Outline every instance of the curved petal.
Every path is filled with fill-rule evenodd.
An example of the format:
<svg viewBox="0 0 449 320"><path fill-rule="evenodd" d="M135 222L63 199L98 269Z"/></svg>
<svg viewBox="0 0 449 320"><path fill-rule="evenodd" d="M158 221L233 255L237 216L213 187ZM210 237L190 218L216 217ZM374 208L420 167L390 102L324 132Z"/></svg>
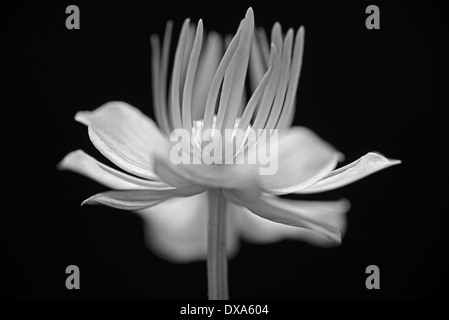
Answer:
<svg viewBox="0 0 449 320"><path fill-rule="evenodd" d="M145 234L147 242L147 246L154 252L161 257L172 262L183 263L206 259L207 253L207 227L208 205L207 194L203 193L187 198L174 198L166 201L154 207L139 211L138 212L144 220ZM232 224L233 215L230 207L228 211L229 224L227 237L228 255L234 255L238 248L238 240L236 231Z"/></svg>
<svg viewBox="0 0 449 320"><path fill-rule="evenodd" d="M224 193L228 200L234 203L245 207L255 214L265 219L271 220L272 222L281 223L290 226L304 228L310 230L307 232L303 232L304 240L323 245L339 245L346 228L346 223L345 214L349 209L350 206L348 201L344 199L337 201L330 201L326 202L318 201L301 201L284 199L267 195L261 194L257 197L246 197L243 193L227 190Z"/></svg>
<svg viewBox="0 0 449 320"><path fill-rule="evenodd" d="M274 222L263 218L253 213L246 208L241 206L237 206L233 204L239 211L235 218L239 233L242 238L248 242L258 244L265 244L277 242L284 240L301 240L316 246L327 247L333 244L328 241L328 237L308 229L295 227Z"/></svg>
<svg viewBox="0 0 449 320"><path fill-rule="evenodd" d="M172 187L163 182L146 180L129 175L112 168L96 160L92 157L81 150L77 150L69 153L58 163L57 168L61 170L70 170L90 178L112 189L151 189L155 188L160 189L171 189Z"/></svg>
<svg viewBox="0 0 449 320"><path fill-rule="evenodd" d="M399 160L388 159L377 153L370 152L357 160L345 166L331 172L320 180L313 184L303 189L294 190L294 193L314 193L326 191L338 188L354 182L380 170L384 169L402 162Z"/></svg>
<svg viewBox="0 0 449 320"><path fill-rule="evenodd" d="M168 141L163 137L155 123L141 112L135 108L123 102L109 102L93 111L83 111L76 114L75 119L89 127L89 136L92 142L99 151L112 162L124 170L135 175L148 179L155 179L158 177L153 173L152 160L152 156L157 152L168 145Z"/></svg>
<svg viewBox="0 0 449 320"><path fill-rule="evenodd" d="M152 189L154 190L114 190L96 194L85 200L82 204L103 204L115 208L125 210L140 210L148 208L158 204L161 202L174 197L188 197L199 193L204 192L204 188L196 186L192 186L184 188L174 188L166 190Z"/></svg>
<svg viewBox="0 0 449 320"><path fill-rule="evenodd" d="M299 189L304 188L311 185L325 176L336 166L342 155L331 146L320 138L309 129L302 127L292 127L291 129L279 134L278 150L277 157L270 156L271 160L277 160L277 171L271 175L261 175L260 179L262 186L268 193L275 194L287 194Z"/></svg>

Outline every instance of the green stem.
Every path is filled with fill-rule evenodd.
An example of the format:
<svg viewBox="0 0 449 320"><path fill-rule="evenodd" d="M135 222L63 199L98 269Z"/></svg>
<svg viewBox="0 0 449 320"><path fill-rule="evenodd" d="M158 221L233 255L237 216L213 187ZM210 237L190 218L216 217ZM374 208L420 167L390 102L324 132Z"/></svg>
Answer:
<svg viewBox="0 0 449 320"><path fill-rule="evenodd" d="M207 260L208 280L209 300L229 300L227 273L226 226L226 211L227 201L224 196L221 189L210 189L208 192L209 207L208 230L208 247Z"/></svg>

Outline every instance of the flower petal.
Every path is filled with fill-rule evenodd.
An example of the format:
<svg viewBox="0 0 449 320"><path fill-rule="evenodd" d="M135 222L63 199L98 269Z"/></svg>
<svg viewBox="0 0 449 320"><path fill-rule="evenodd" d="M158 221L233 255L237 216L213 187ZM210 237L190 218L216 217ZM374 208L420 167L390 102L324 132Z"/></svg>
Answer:
<svg viewBox="0 0 449 320"><path fill-rule="evenodd" d="M96 194L85 200L82 204L101 204L123 210L139 210L148 208L158 204L161 202L174 197L188 197L202 192L206 189L196 186L190 186L185 188L176 188L165 190L160 190L156 189L152 190L114 190Z"/></svg>
<svg viewBox="0 0 449 320"><path fill-rule="evenodd" d="M138 212L144 220L145 234L148 247L161 257L172 262L183 263L206 259L207 251L207 225L208 209L207 194L203 193L187 198L174 198L166 201L154 207L139 211ZM232 224L233 212L228 210L229 226L227 236L227 241L228 255L234 255L238 248L238 240L235 227Z"/></svg>
<svg viewBox="0 0 449 320"><path fill-rule="evenodd" d="M154 122L138 110L130 105L123 102L110 102L92 111L88 111L78 112L75 117L76 120L88 126L90 139L95 146L102 154L119 167L128 172L146 179L156 179L152 166L152 156L159 150L168 146L168 142L162 135Z"/></svg>
<svg viewBox="0 0 449 320"><path fill-rule="evenodd" d="M313 184L329 173L337 164L342 155L331 146L320 138L309 129L302 127L293 127L285 132L279 133L279 140L277 157L270 156L271 159L278 159L277 170L273 175L261 175L260 179L262 186L268 193L275 194L286 194Z"/></svg>
<svg viewBox="0 0 449 320"><path fill-rule="evenodd" d="M81 150L76 150L66 155L62 161L56 166L61 170L70 170L88 177L110 188L117 189L171 189L172 187L163 182L146 180L129 175L112 168L96 160Z"/></svg>
<svg viewBox="0 0 449 320"><path fill-rule="evenodd" d="M349 209L349 202L345 199L337 201L322 202L318 201L299 201L279 198L264 194L254 197L249 197L242 193L227 189L224 193L227 199L234 203L245 207L255 214L265 219L291 226L308 229L310 232L302 232L303 239L317 244L326 245L339 245L341 242L341 238L346 228L346 223L345 214Z"/></svg>
<svg viewBox="0 0 449 320"><path fill-rule="evenodd" d="M396 160L388 159L379 154L374 152L370 152L357 160L345 166L331 172L320 180L313 184L303 189L299 189L292 192L304 194L309 193L314 193L326 191L338 188L356 181L378 171L400 163L400 160Z"/></svg>

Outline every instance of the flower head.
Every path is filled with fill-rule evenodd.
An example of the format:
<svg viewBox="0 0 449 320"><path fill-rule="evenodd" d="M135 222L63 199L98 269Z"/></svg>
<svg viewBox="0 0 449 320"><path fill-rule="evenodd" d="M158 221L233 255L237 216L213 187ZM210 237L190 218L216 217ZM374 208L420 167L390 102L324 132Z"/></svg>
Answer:
<svg viewBox="0 0 449 320"><path fill-rule="evenodd" d="M194 28L188 19L183 24L175 54L171 77L168 84L169 56L172 28L172 23L168 22L162 45L157 36L152 36L152 87L155 115L158 125L135 108L123 102L110 102L93 111L77 112L75 119L87 126L90 139L96 148L108 159L123 171L116 170L94 159L80 150L69 153L59 164L60 169L68 169L91 178L114 190L97 194L84 201L83 204L100 204L140 213L147 223L149 243L158 254L173 261L184 262L205 258L207 249L208 192L221 190L227 202L227 247L229 253L235 252L240 238L262 243L276 241L286 238L300 239L319 246L332 246L340 244L346 228L346 213L349 209L349 202L344 199L337 201L297 201L277 197L289 193L303 194L321 192L341 187L399 162L372 152L343 167L335 169L343 155L311 131L303 127L291 127L295 110L295 99L301 67L304 44L304 27L295 32L291 29L283 36L280 24L276 23L272 29L270 46L263 30L254 28L253 10L249 9L232 40L226 41L214 31L204 35L202 20ZM206 144L228 129L231 134L223 134L221 148L215 148L213 158L230 144L240 131L244 133L237 139L235 151L217 155L222 162L207 163L203 161L173 162L174 146L173 131L182 128L190 135L187 152L181 149L180 154L191 159L205 154ZM254 163L229 163L225 161L241 155L250 156L261 149L266 152L269 146L276 146L277 169L269 174L261 174L262 161L258 160ZM264 144L259 132L252 141L247 133L262 129L269 133ZM249 73L250 99L246 98L246 77Z"/></svg>

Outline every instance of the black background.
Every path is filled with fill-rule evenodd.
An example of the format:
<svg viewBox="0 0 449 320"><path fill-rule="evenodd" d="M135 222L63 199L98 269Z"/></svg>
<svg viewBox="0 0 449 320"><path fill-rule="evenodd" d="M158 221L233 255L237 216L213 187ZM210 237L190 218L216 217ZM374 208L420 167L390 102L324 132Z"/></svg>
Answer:
<svg viewBox="0 0 449 320"><path fill-rule="evenodd" d="M114 100L126 101L152 116L149 37L153 32L162 35L167 20L174 20L176 38L184 18L203 19L206 30L216 30L223 34L234 32L249 6L253 7L257 24L269 30L275 21L280 21L284 29L306 27L305 55L299 88L295 124L309 127L346 154L346 164L371 151L378 151L403 163L341 189L306 198L311 199L349 198L353 204L348 216L348 231L341 248L321 249L300 242L286 241L269 245L242 243L240 252L229 264L231 299L398 299L447 297L448 276L446 259L448 247L447 234L446 175L447 167L444 108L448 106L445 38L442 31L447 28L443 8L425 2L421 5L398 2L392 4L379 2L303 1L230 4L226 1L204 3L159 1L86 3L61 1L50 4L25 3L3 6L2 23L6 97L3 101L3 180L6 193L2 193L1 289L4 297L15 299L135 299L207 299L206 264L202 262L179 265L161 260L145 248L141 218L135 214L98 206L79 207L83 199L107 189L93 181L70 172L57 172L56 165L68 152L80 148L106 162L90 143L86 128L72 119L78 110L92 110L106 102ZM73 263L81 269L81 290L65 289L65 268ZM365 286L365 268L372 263L380 267L380 290L367 290ZM80 7L81 30L67 30L65 9L71 3ZM367 30L365 9L371 3L380 7L381 30Z"/></svg>

